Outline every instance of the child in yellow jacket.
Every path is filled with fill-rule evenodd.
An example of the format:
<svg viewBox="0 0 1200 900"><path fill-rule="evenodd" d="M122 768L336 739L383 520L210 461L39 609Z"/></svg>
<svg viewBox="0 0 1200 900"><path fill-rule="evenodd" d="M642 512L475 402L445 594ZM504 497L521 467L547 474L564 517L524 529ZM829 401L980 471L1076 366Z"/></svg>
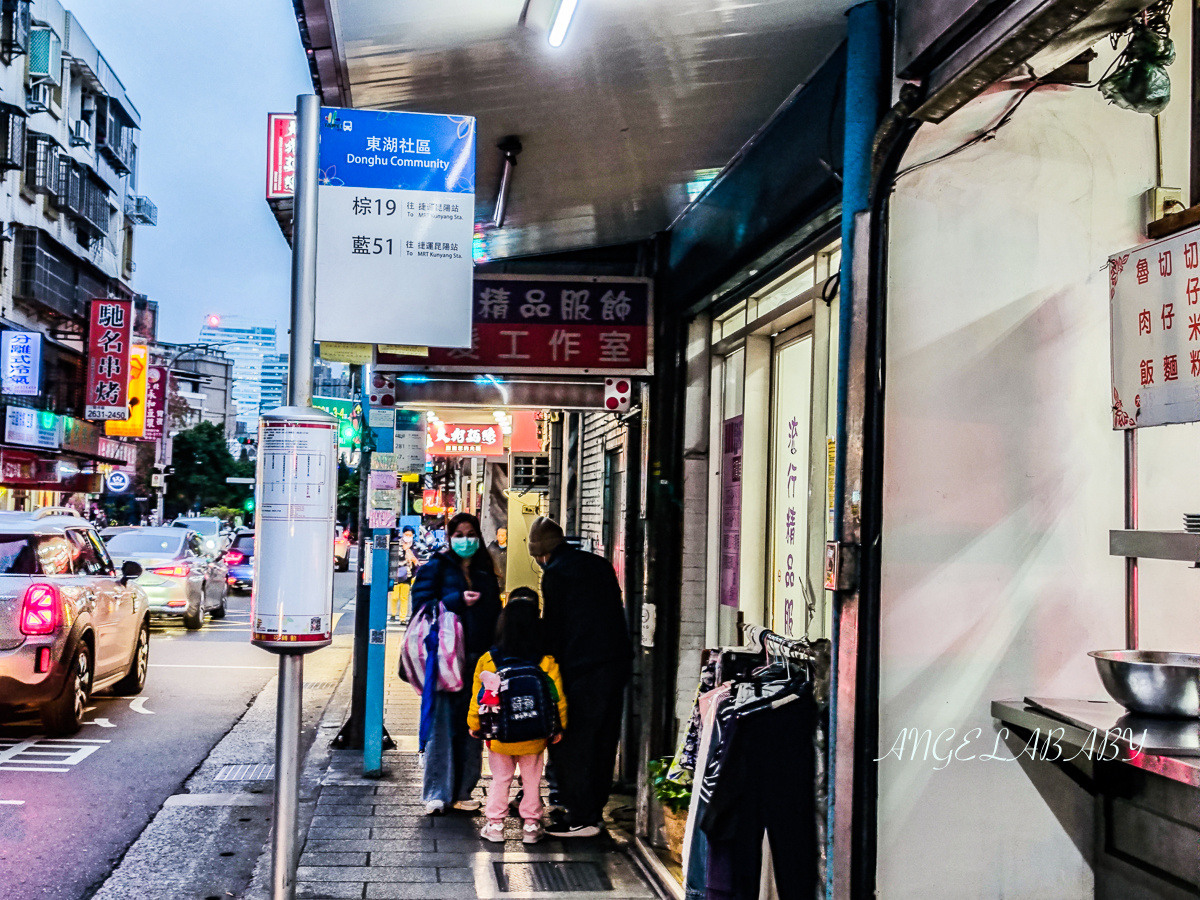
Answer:
<svg viewBox="0 0 1200 900"><path fill-rule="evenodd" d="M540 787L546 746L561 739L561 730L567 726L567 703L558 666L554 658L542 652L541 630L538 595L530 588L516 588L510 595L497 623L496 651L501 660L515 659L537 664L553 685L552 700L556 701L559 728L550 738L508 743L488 740L489 764L492 779L485 810L487 821L480 832L483 839L496 842L504 841L504 820L508 810L510 785L519 768L522 791L519 812L523 821L522 838L524 843L535 843L542 838L542 805ZM467 725L473 737L483 737L480 704L486 692L493 692L499 680L497 662L490 650L479 659L475 672Z"/></svg>

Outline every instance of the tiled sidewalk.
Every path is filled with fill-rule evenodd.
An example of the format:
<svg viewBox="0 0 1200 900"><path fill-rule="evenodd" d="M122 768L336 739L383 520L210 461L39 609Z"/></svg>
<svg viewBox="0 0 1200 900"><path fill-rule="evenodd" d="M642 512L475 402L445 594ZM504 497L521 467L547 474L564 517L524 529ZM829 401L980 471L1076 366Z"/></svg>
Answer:
<svg viewBox="0 0 1200 900"><path fill-rule="evenodd" d="M593 839L565 841L547 839L535 846L521 843L519 819L509 818L504 844L481 841L477 832L483 820L478 814L455 812L435 817L426 816L420 798L421 777L415 741L420 702L411 689L393 676L400 635L390 629L385 721L399 748L385 754L385 778L373 781L361 779L361 752L335 750L323 779L298 870L297 898L371 898L375 900L426 898L437 900L516 898L605 898L609 900L642 900L658 896L642 878L617 839L610 835ZM482 800L487 770L476 795Z"/></svg>

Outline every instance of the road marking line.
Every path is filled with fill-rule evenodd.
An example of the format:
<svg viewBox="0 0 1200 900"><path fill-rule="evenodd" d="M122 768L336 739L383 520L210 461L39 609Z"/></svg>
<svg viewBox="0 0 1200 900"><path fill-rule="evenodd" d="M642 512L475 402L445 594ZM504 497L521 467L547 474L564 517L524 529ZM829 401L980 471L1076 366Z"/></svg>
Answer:
<svg viewBox="0 0 1200 900"><path fill-rule="evenodd" d="M19 771L42 772L67 773L70 769L59 768L55 768L16 766L10 766L0 765L0 771Z"/></svg>
<svg viewBox="0 0 1200 900"><path fill-rule="evenodd" d="M131 711L143 714L153 715L153 712L145 709L144 705L148 697L136 697L131 701L130 706Z"/></svg>
<svg viewBox="0 0 1200 900"><path fill-rule="evenodd" d="M26 801L22 800L0 800L0 805L24 805Z"/></svg>
<svg viewBox="0 0 1200 900"><path fill-rule="evenodd" d="M81 723L84 725L96 725L103 728L113 728L117 727L107 718L99 717L92 721Z"/></svg>
<svg viewBox="0 0 1200 900"><path fill-rule="evenodd" d="M150 664L150 667L191 668L214 669L258 669L276 671L277 666L243 666L184 664Z"/></svg>

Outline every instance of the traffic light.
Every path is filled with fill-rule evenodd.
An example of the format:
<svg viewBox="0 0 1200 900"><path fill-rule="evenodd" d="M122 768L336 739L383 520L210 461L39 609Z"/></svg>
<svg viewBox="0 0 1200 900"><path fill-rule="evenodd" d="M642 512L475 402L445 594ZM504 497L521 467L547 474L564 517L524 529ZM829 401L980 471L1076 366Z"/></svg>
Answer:
<svg viewBox="0 0 1200 900"><path fill-rule="evenodd" d="M339 426L339 446L345 448L353 448L359 446L361 430L359 419L342 419Z"/></svg>
<svg viewBox="0 0 1200 900"><path fill-rule="evenodd" d="M251 497L244 502L243 507L244 511L248 513L253 513L255 509L255 501L253 497Z"/></svg>

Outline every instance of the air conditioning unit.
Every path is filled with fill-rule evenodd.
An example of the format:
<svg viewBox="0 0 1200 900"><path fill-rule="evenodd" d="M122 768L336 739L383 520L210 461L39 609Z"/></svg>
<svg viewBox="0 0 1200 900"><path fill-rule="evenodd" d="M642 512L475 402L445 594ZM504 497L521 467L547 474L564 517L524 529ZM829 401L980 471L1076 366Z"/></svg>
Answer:
<svg viewBox="0 0 1200 900"><path fill-rule="evenodd" d="M53 96L53 86L45 81L30 85L25 108L30 112L44 112L50 109Z"/></svg>
<svg viewBox="0 0 1200 900"><path fill-rule="evenodd" d="M73 123L71 127L70 146L87 146L91 144L91 128L90 123L81 119Z"/></svg>

